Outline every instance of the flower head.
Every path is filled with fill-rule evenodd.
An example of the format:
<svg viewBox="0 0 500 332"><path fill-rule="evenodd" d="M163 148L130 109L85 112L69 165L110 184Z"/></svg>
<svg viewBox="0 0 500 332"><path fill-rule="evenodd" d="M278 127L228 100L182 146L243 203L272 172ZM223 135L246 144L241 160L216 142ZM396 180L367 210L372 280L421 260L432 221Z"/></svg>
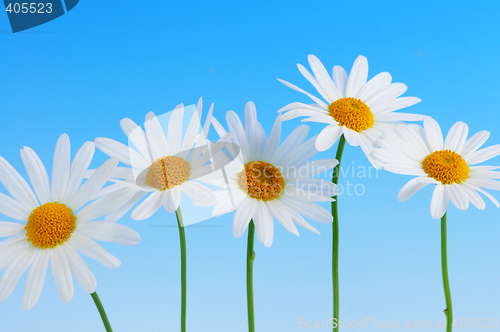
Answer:
<svg viewBox="0 0 500 332"><path fill-rule="evenodd" d="M231 151L232 162L224 162L228 183L224 183L221 177L213 179L213 184L223 188L229 187L229 190L217 190L217 200L213 213L218 215L235 210L233 228L235 237L242 236L251 219L255 224L258 240L268 247L273 243L274 217L290 232L300 235L294 223L318 233L316 229L307 222L304 217L323 223L332 223L332 214L314 202L334 201L332 197L338 193L337 186L328 181L311 177L332 169L339 162L334 159L309 161L318 151L314 148L316 136L306 140L310 128L305 125L298 126L280 145L281 129L281 119L277 118L268 138L262 126L258 121L255 105L250 101L245 108L245 121L244 126L234 111L227 112L226 119L230 130L236 134L232 141L240 147L241 151ZM213 126L221 137L228 134L218 121L212 118Z"/></svg>
<svg viewBox="0 0 500 332"><path fill-rule="evenodd" d="M110 213L121 200L128 197L121 195L115 195L86 204L105 185L118 164L118 158L112 158L99 167L89 179L82 184L85 173L93 157L95 149L93 142L85 142L71 163L70 143L67 135L63 134L58 140L55 151L51 183L46 170L36 153L28 147L21 149L21 157L34 190L4 158L0 157L0 180L12 197L0 193L0 213L23 223L1 221L0 226L0 237L9 237L0 243L0 271L5 270L0 281L0 303L9 297L22 274L29 268L24 294L23 305L24 309L29 310L35 305L41 293L49 263L60 295L64 302L69 302L73 295L73 286L72 275L89 294L95 292L96 284L95 276L81 257L78 251L112 269L120 266L120 261L93 240L105 241L125 245L135 245L141 240L139 234L128 227L112 222L94 220Z"/></svg>
<svg viewBox="0 0 500 332"><path fill-rule="evenodd" d="M105 218L108 220L113 220L123 215L141 199L148 194L150 195L135 208L131 215L135 220L142 220L151 217L161 205L169 212L173 212L179 207L181 200L181 192L192 198L195 205L204 207L214 205L215 201L213 193L210 189L198 182L201 176L212 171L212 166L209 162L214 151L206 148L208 131L212 117L213 105L211 106L201 133L199 133L202 107L202 99L200 98L184 136L183 132L184 106L180 105L173 110L168 121L167 133L165 134L159 119L153 112L146 114L145 131L133 121L127 118L120 121L121 127L131 144L128 146L109 138L95 138L96 147L110 156L118 156L121 162L131 167L119 167L113 175L115 183L109 190L104 190L97 195L104 196L114 190L133 194L131 200L126 200L112 213ZM232 135L228 135L220 140L229 140Z"/></svg>
<svg viewBox="0 0 500 332"><path fill-rule="evenodd" d="M485 142L489 136L489 132L485 131L478 132L467 140L468 126L462 122L458 122L453 125L444 141L440 127L434 119L429 117L424 120L424 127L415 124L395 126L394 133L385 133L378 142L380 149L373 151L374 158L384 163L382 168L394 173L418 176L404 185L397 196L400 201L405 201L416 192L429 184L435 185L431 203L431 214L433 218L437 219L442 217L446 211L450 200L459 209L464 210L468 208L469 202L481 209L485 209L485 203L478 193L482 193L498 206L498 201L483 189L500 190L500 183L494 179L500 179L500 172L494 171L500 167L492 166L473 166L500 155L500 144L478 150Z"/></svg>
<svg viewBox="0 0 500 332"><path fill-rule="evenodd" d="M298 63L298 68L304 76L316 89L324 101L285 81L278 80L287 86L310 97L316 103L310 105L298 102L292 103L282 108L277 112L284 112L282 121L293 119L302 116L308 116L304 121L323 123L328 124L320 133L316 142L316 150L324 151L332 147L343 133L350 146L360 146L367 157L373 165L377 167L377 161L372 158L371 153L376 147L376 141L385 132L402 121L421 121L425 117L415 114L393 112L417 103L421 100L415 97L399 97L408 89L404 83L391 83L392 77L388 72L381 72L367 82L368 72L368 63L366 58L360 55L356 60L348 77L345 70L338 65L333 68L332 77L330 77L320 60L312 54L308 58L313 75L304 67Z"/></svg>

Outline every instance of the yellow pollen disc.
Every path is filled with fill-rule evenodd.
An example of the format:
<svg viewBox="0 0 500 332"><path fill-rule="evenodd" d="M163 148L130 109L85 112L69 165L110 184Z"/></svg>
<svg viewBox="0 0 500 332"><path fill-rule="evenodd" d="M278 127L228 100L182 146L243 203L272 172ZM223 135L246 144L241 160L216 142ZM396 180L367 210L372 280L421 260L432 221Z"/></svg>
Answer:
<svg viewBox="0 0 500 332"><path fill-rule="evenodd" d="M362 131L372 127L374 123L374 116L368 106L362 101L358 99L350 97L346 97L337 100L328 106L329 113L339 124L340 126L344 126L351 130L358 132L362 132Z"/></svg>
<svg viewBox="0 0 500 332"><path fill-rule="evenodd" d="M152 187L161 190L170 189L183 183L188 180L191 169L189 163L182 158L174 156L169 156L165 157L162 157L156 160L148 169L145 182Z"/></svg>
<svg viewBox="0 0 500 332"><path fill-rule="evenodd" d="M35 208L30 215L27 223L25 227L26 232L27 241L32 243L36 247L43 249L49 248L53 248L57 245L61 244L68 240L76 227L76 218L70 209L64 204L49 202Z"/></svg>
<svg viewBox="0 0 500 332"><path fill-rule="evenodd" d="M253 161L245 164L245 169L238 174L238 183L241 189L247 193L250 197L260 200L267 201L278 198L281 194L285 187L285 183L281 172L274 166L272 164L261 161Z"/></svg>
<svg viewBox="0 0 500 332"><path fill-rule="evenodd" d="M424 171L431 177L443 184L449 184L456 183L458 184L466 180L469 176L470 168L461 156L455 152L450 150L439 150L441 151L436 151L430 154L423 160L422 165Z"/></svg>

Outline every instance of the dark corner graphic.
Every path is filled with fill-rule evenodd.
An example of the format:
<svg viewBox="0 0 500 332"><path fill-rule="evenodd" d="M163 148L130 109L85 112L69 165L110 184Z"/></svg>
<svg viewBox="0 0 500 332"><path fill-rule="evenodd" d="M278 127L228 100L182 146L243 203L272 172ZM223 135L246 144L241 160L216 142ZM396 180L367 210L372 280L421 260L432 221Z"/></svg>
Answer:
<svg viewBox="0 0 500 332"><path fill-rule="evenodd" d="M12 1L4 0L5 7L13 33L32 28L50 21L68 12L78 4L79 0L41 0L33 2Z"/></svg>

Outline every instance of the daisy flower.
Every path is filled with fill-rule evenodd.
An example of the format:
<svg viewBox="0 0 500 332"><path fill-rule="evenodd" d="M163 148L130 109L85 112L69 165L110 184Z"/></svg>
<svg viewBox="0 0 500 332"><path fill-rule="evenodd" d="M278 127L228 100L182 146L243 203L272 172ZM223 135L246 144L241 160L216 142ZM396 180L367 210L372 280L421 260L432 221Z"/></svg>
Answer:
<svg viewBox="0 0 500 332"><path fill-rule="evenodd" d="M35 305L41 293L49 263L61 299L65 302L69 302L73 296L73 276L85 290L95 296L96 278L79 253L83 254L112 269L120 266L120 261L93 240L112 242L123 245L134 245L140 242L140 235L130 228L116 223L104 221L93 221L110 212L122 197L109 196L105 199L87 204L91 198L105 185L118 163L118 158L113 158L107 161L86 181L82 184L84 174L92 160L95 148L93 143L87 142L81 147L71 163L70 143L67 135L63 134L56 143L51 183L44 165L36 153L28 147L21 149L21 157L34 190L4 158L0 157L0 181L13 198L0 193L0 213L21 222L0 221L0 237L9 237L0 243L0 271L5 270L0 281L0 302L6 300L13 291L20 277L29 269L23 299L23 308L28 311Z"/></svg>
<svg viewBox="0 0 500 332"><path fill-rule="evenodd" d="M214 208L214 215L220 215L235 210L233 228L235 237L241 237L252 219L255 224L258 240L268 247L273 243L274 217L289 231L298 236L299 233L294 223L319 234L317 230L306 221L303 216L322 223L332 223L332 217L329 212L314 202L334 201L331 197L338 193L337 186L328 181L311 177L332 169L338 162L334 159L309 161L317 152L314 147L316 135L305 142L310 127L303 125L297 127L280 146L281 122L277 117L268 139L262 126L258 121L255 105L250 101L245 108L245 124L243 125L234 111L227 112L226 119L230 130L236 134L232 141L241 148L241 152L229 165L225 167L230 190L217 190L217 201ZM227 135L226 131L216 119L212 119L213 126L221 137ZM213 183L225 189L225 185L220 178Z"/></svg>
<svg viewBox="0 0 500 332"><path fill-rule="evenodd" d="M485 131L478 132L467 140L468 132L468 126L462 122L455 123L451 128L444 142L440 127L434 119L427 117L424 121L423 127L413 124L395 126L393 133L387 133L382 136L378 143L381 148L373 151L373 157L384 163L383 168L394 173L416 176L402 187L398 195L398 200L405 201L420 189L430 184L435 184L430 207L431 214L434 219L441 219L441 250L443 283L446 302L446 311L447 331L452 331L453 316L447 264L447 233L446 229L447 217L446 212L450 201L461 210L467 209L470 203L481 209L485 209L485 203L479 193L485 194L498 208L499 202L484 189L500 190L500 182L495 180L500 178L500 172L494 171L500 167L490 166L473 166L500 155L500 145L495 145L479 150L489 136L489 132Z"/></svg>
<svg viewBox="0 0 500 332"><path fill-rule="evenodd" d="M245 106L244 126L234 111L227 112L226 119L230 131L236 133L232 143L241 148L239 150L228 144L228 153L232 161L217 161L226 166L222 170L227 174L223 182L220 177L213 180L213 184L230 190L220 190L216 192L217 198L213 213L219 215L235 210L233 221L234 237L241 237L248 225L247 266L247 294L249 331L255 331L253 298L253 287L254 235L256 230L258 241L263 242L266 247L270 247L273 241L274 217L289 231L298 236L299 233L294 223L320 234L317 230L306 221L304 217L323 223L332 223L332 217L330 213L314 202L331 202L338 191L338 187L333 183L311 177L332 169L338 162L334 159L309 161L317 152L314 147L316 136L305 141L310 127L304 125L298 126L280 145L281 129L281 119L277 118L268 139L262 126L257 119L256 106L250 101ZM211 120L220 137L227 135L226 131L216 119ZM214 175L209 173L206 178Z"/></svg>
<svg viewBox="0 0 500 332"><path fill-rule="evenodd" d="M418 97L399 97L408 89L404 83L391 83L392 77L388 72L379 73L367 82L368 72L368 63L366 58L360 55L355 61L349 76L341 66L335 66L330 77L320 60L315 55L309 55L308 59L313 75L299 63L298 67L303 76L313 85L324 100L312 95L292 84L282 80L277 79L287 86L310 97L315 103L310 105L298 102L291 103L282 108L277 112L284 112L282 121L293 119L302 116L308 116L304 121L323 123L328 125L320 133L316 142L316 150L323 151L329 149L343 134L350 146L360 146L363 151L372 164L376 167L376 161L372 158L371 153L376 147L376 140L386 131L392 129L393 125L403 121L423 121L423 115L395 112L394 111L416 104L421 101Z"/></svg>
<svg viewBox="0 0 500 332"><path fill-rule="evenodd" d="M181 331L186 331L186 243L184 227L180 206L181 200L181 192L193 199L193 205L204 207L215 205L215 195L210 189L195 180L214 171L214 165L210 162L217 153L234 134L228 134L212 145L207 138L213 111L213 103L211 106L201 133L199 131L202 109L202 98L200 98L183 138L184 105L180 105L171 112L165 135L160 121L153 112L146 114L145 131L130 119L123 119L120 123L123 130L133 148L108 138L95 138L96 147L106 154L119 157L121 162L129 166L118 168L113 177L116 184L105 189L98 194L103 200L107 196L117 192L132 195L129 200L124 199L115 211L106 216L106 220L114 220L121 217L141 199L148 194L150 195L131 212L131 217L137 220L149 219L162 205L167 212L176 212L180 238L181 257Z"/></svg>
<svg viewBox="0 0 500 332"><path fill-rule="evenodd" d="M213 193L210 189L194 180L212 171L212 165L206 163L210 160L212 151L208 151L205 147L208 141L207 136L213 111L213 103L211 106L201 134L198 133L201 118L202 102L201 97L192 116L184 138L182 135L184 108L182 104L172 111L168 123L166 135L158 118L153 112L146 114L145 131L133 121L127 118L121 120L120 124L123 131L128 138L131 146L128 146L109 138L95 138L96 147L107 155L119 157L121 162L131 167L118 167L117 171L113 174L116 184L100 192L98 196L105 196L113 191L130 192L134 194L132 199L126 202L111 214L107 216L107 220L113 220L123 215L141 199L148 194L150 195L134 209L131 215L135 220L142 220L150 218L162 205L167 212L173 213L180 206L181 192L193 199L193 204L199 206L209 206L214 205L215 201ZM222 139L228 140L231 134Z"/></svg>
<svg viewBox="0 0 500 332"><path fill-rule="evenodd" d="M479 193L486 195L498 208L499 202L484 189L500 190L500 182L495 180L500 178L500 172L494 171L500 167L490 166L473 166L500 155L500 145L495 145L479 150L489 136L489 132L481 131L472 136L467 141L468 129L467 123L459 122L455 123L451 128L444 142L440 127L434 119L427 117L424 121L424 127L413 124L396 126L393 133L385 133L378 142L380 149L373 151L373 156L378 160L384 163L383 168L388 171L395 173L416 176L402 187L398 195L398 201L405 201L420 189L430 184L435 185L432 197L430 210L433 218L438 219L444 216L450 200L458 209L464 210L468 208L469 202L480 209L485 209L485 203Z"/></svg>

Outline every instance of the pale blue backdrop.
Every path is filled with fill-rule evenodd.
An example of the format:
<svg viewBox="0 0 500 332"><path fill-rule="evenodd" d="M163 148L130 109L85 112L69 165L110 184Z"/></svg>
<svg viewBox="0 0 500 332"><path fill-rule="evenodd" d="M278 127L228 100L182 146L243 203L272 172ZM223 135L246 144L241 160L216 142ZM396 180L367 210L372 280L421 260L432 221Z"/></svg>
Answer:
<svg viewBox="0 0 500 332"><path fill-rule="evenodd" d="M423 101L407 111L432 115L446 132L457 120L468 122L471 134L484 129L492 132L487 145L500 144L499 112L500 4L496 1L473 2L469 1L256 1L156 1L126 2L82 1L69 13L47 24L12 35L6 13L0 15L0 153L25 175L18 151L26 144L35 150L50 170L55 142L64 131L70 137L74 153L85 141L104 136L126 142L118 121L126 116L140 123L147 112L165 113L180 103L193 104L203 95L205 115L211 102L215 102L215 115L225 124L225 112L231 109L242 115L246 101L255 101L259 117L268 133L276 116L276 110L293 101L309 102L308 98L282 85L275 78L282 78L313 92L313 88L297 70L296 63L307 65L307 54L316 54L329 70L338 64L349 70L358 54L368 57L371 77L382 71L390 71L394 81L403 82L410 87L405 95L420 97ZM441 278L439 221L431 219L429 209L432 188L426 188L404 203L397 202L397 192L410 177L381 172L368 178L349 175L340 182L362 185L365 194L340 196L340 272L341 320L416 321L431 321L430 331L441 331L435 324L444 320L445 305ZM174 216L161 211L146 221L133 221L128 214L120 221L138 231L143 239L136 247L104 246L123 261L121 267L112 271L91 260L86 260L98 279L98 290L115 331L179 331L180 301L179 241ZM322 235L302 230L299 239L277 224L274 242L271 248L256 244L255 277L256 326L259 332L304 331L298 320L321 321L332 318L331 251L331 225L314 224ZM246 332L245 264L247 239L232 237L232 214L185 228L188 248L188 330L194 332ZM500 211L489 201L485 211L449 209L449 271L455 318L500 318ZM90 296L76 283L74 299L67 305L61 301L49 272L39 303L28 313L21 308L25 274L8 300L0 304L0 330L10 332L25 331L105 331ZM346 147L343 168L370 166L359 148ZM290 132L301 120L284 122L284 135ZM93 167L105 161L105 155L97 151ZM319 153L316 158L333 157L335 150ZM310 135L317 134L323 126L313 124ZM500 157L490 163L500 165Z"/></svg>

